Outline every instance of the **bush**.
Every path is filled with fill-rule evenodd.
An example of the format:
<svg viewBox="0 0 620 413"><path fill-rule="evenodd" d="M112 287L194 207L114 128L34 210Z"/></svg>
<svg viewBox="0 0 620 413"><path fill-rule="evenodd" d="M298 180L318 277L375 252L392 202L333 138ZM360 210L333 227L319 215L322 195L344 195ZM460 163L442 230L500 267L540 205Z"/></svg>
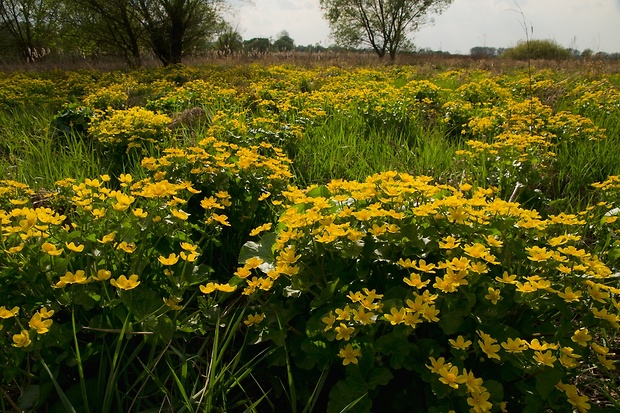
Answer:
<svg viewBox="0 0 620 413"><path fill-rule="evenodd" d="M238 384L253 362L240 366L241 374L230 361L238 359L246 345L241 333L246 303L228 299L236 288L226 282L230 275L222 263L236 262L241 238L246 239L250 230L260 224L268 230L276 202L290 177L287 160L278 149L266 144L256 147L244 148L207 138L199 145L185 151L170 149L163 158L144 160L144 180L122 173L116 180L107 175L81 182L69 178L59 181L49 197L34 204L34 192L26 185L11 181L0 181L0 219L2 234L0 246L0 336L3 390L20 391L20 409L32 411L131 411L166 405L168 411L212 409L213 402L222 407L236 400L227 394ZM178 393L194 388L207 393L183 402ZM204 386L204 373L209 370L209 386Z"/></svg>
<svg viewBox="0 0 620 413"><path fill-rule="evenodd" d="M561 214L543 219L534 211L494 197L491 190L464 185L459 189L431 183L430 179L389 172L369 177L365 182L335 181L325 186L288 192L289 210L281 214L276 232L246 245L240 256L243 265L229 283L240 286L264 318L254 329L256 338L270 338L281 351L275 364L287 363L298 369L300 376L332 369L327 412L338 412L353 402L359 412L383 410L417 412L442 411L515 411L586 410L588 398L573 385L583 372L592 368L603 377L613 377L614 364L609 342L618 326L618 302L611 298L620 292L611 269L604 262L607 252L587 244L590 223L598 223L598 237L618 242L616 219L602 219L613 205L602 204L580 215ZM287 343L272 332L280 329Z"/></svg>
<svg viewBox="0 0 620 413"><path fill-rule="evenodd" d="M570 51L551 40L529 40L527 41L518 43L515 47L508 49L500 56L506 58L520 60L540 59L553 60L565 60L570 58Z"/></svg>

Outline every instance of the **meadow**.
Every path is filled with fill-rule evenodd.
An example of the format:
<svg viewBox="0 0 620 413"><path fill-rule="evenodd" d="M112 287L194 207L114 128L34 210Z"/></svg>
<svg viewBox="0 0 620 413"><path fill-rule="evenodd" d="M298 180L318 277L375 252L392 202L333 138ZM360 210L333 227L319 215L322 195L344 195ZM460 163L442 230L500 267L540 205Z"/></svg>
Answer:
<svg viewBox="0 0 620 413"><path fill-rule="evenodd" d="M64 70L0 72L0 320L2 412L375 412L608 412L620 410L618 369L620 304L620 70L586 61L560 65L488 63L459 66L432 64L377 66L314 64L216 64L112 71Z"/></svg>

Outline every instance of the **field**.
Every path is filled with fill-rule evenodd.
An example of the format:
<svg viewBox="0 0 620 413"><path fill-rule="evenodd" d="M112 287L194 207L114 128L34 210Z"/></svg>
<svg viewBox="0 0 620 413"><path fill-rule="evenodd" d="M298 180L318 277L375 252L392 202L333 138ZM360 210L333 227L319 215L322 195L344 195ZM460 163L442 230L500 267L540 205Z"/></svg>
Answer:
<svg viewBox="0 0 620 413"><path fill-rule="evenodd" d="M0 72L0 322L2 412L311 412L475 412L618 411L620 290L620 71L593 61L554 66L535 61L533 66L487 62L455 66L449 62L392 66L260 64L196 65L126 71L65 70Z"/></svg>

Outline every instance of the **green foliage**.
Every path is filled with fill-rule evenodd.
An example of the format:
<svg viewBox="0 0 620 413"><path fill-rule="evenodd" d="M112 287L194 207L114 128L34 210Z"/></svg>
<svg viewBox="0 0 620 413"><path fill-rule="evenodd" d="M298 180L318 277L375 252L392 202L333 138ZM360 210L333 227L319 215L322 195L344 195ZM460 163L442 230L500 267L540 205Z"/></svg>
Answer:
<svg viewBox="0 0 620 413"><path fill-rule="evenodd" d="M427 178L387 172L369 177L363 182L333 180L329 185L288 192L289 209L281 215L276 232L241 251L241 266L232 282L242 281L243 290L267 315L259 330L268 328L270 318L286 321L288 333L301 332L306 340L287 340L287 353L301 356L295 360L299 372L318 362L317 369L341 364L339 379L331 388L327 411L338 411L364 396L354 410L429 411L436 409L466 410L468 405L486 412L501 406L521 412L535 404L540 409L564 409L587 400L571 384L585 368L593 368L606 377L612 377L614 366L608 357L610 330L619 326L612 294L619 293L611 269L603 263L606 252L584 242L590 222L604 222L595 236L609 236L618 243L615 220L601 220L613 205L600 206L580 215L559 214L543 221L535 212L493 196L491 190L435 185ZM398 382L405 377L415 383L415 399L401 399ZM307 352L309 341L315 350Z"/></svg>
<svg viewBox="0 0 620 413"><path fill-rule="evenodd" d="M551 60L565 60L570 58L570 51L551 40L544 40L532 39L527 41L518 43L515 47L508 49L501 54L501 57L519 60L544 59Z"/></svg>
<svg viewBox="0 0 620 413"><path fill-rule="evenodd" d="M414 67L356 68L238 67L172 67L121 73L69 72L3 74L0 158L0 325L3 401L26 411L333 411L467 411L478 405L478 411L521 411L614 409L619 289L615 275L620 267L618 113L617 76L550 72L459 70L436 73ZM170 127L189 110L205 116L198 127Z"/></svg>
<svg viewBox="0 0 620 413"><path fill-rule="evenodd" d="M388 54L393 61L396 54L407 42L406 38L409 33L414 32L428 19L428 15L435 12L439 13L451 4L451 0L414 1L386 0L364 0L360 2L348 0L321 0L321 6L332 30L333 35L338 45L347 47L370 46L377 54L381 58Z"/></svg>

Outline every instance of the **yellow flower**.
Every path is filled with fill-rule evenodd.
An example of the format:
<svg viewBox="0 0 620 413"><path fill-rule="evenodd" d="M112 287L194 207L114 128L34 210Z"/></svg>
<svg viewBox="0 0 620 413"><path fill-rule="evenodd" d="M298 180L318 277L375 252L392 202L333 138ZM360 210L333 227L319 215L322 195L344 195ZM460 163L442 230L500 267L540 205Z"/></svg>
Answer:
<svg viewBox="0 0 620 413"><path fill-rule="evenodd" d="M391 325L395 325L400 324L404 322L405 315L405 310L404 308L400 308L399 310L394 307L390 309L390 314L386 314L384 315L385 319L391 323Z"/></svg>
<svg viewBox="0 0 620 413"><path fill-rule="evenodd" d="M92 277L94 278L94 279L98 281L103 281L108 280L111 276L111 271L103 269L101 269L97 271L97 275Z"/></svg>
<svg viewBox="0 0 620 413"><path fill-rule="evenodd" d="M439 374L441 377L439 378L440 382L446 384L455 389L457 389L459 384L463 384L467 381L467 377L464 375L458 375L458 366L453 366L450 368L444 367L439 370Z"/></svg>
<svg viewBox="0 0 620 413"><path fill-rule="evenodd" d="M179 210L173 209L170 211L173 216L179 219L184 221L188 219L189 215L190 214L188 214L182 210Z"/></svg>
<svg viewBox="0 0 620 413"><path fill-rule="evenodd" d="M505 271L503 274L502 278L498 277L495 278L497 281L508 284L516 284L516 278L517 276L513 274L514 275L509 275L508 272Z"/></svg>
<svg viewBox="0 0 620 413"><path fill-rule="evenodd" d="M54 310L49 310L49 311L45 308L44 307L39 310L39 312L40 314L43 319L52 317L55 312Z"/></svg>
<svg viewBox="0 0 620 413"><path fill-rule="evenodd" d="M577 390L576 386L567 384L561 382L555 386L564 391L567 396L568 401L581 413L585 413L586 411L590 409L590 404L586 402L590 401L587 396L581 396Z"/></svg>
<svg viewBox="0 0 620 413"><path fill-rule="evenodd" d="M203 286L204 285L200 285L199 287L200 291L205 294L209 294L217 290L216 284L212 282L210 282Z"/></svg>
<svg viewBox="0 0 620 413"><path fill-rule="evenodd" d="M246 266L242 267L238 267L237 271L233 274L240 278L244 279L251 275L252 273L250 269Z"/></svg>
<svg viewBox="0 0 620 413"><path fill-rule="evenodd" d="M226 293L235 291L238 288L235 286L233 286L229 284L217 284L217 287L218 291L226 292Z"/></svg>
<svg viewBox="0 0 620 413"><path fill-rule="evenodd" d="M29 322L29 326L36 330L37 334L43 334L49 332L49 327L53 324L53 320L49 319L45 321L39 312L36 312L32 317Z"/></svg>
<svg viewBox="0 0 620 413"><path fill-rule="evenodd" d="M209 223L213 220L218 222L223 225L228 226L230 226L230 223L228 222L228 218L226 215L222 214L216 214L214 212L208 220L208 224Z"/></svg>
<svg viewBox="0 0 620 413"><path fill-rule="evenodd" d="M465 341L464 337L461 335L459 335L456 340L452 339L449 339L449 342L452 347L459 350L466 350L472 343L472 341L470 340Z"/></svg>
<svg viewBox="0 0 620 413"><path fill-rule="evenodd" d="M22 347L26 347L31 344L31 339L30 341L29 332L26 330L22 330L22 332L18 334L13 335L12 340L13 338L13 346L18 348Z"/></svg>
<svg viewBox="0 0 620 413"><path fill-rule="evenodd" d="M170 266L175 264L178 262L179 258L175 253L171 253L167 258L162 256L158 257L159 262L163 264L163 265Z"/></svg>
<svg viewBox="0 0 620 413"><path fill-rule="evenodd" d="M551 350L549 350L544 353L541 351L535 351L534 360L538 362L538 363L549 367L553 367L554 363L557 359L556 357L552 355Z"/></svg>
<svg viewBox="0 0 620 413"><path fill-rule="evenodd" d="M354 364L358 364L358 359L360 356L360 349L354 348L351 344L347 344L344 348L340 349L338 356L343 358L343 365Z"/></svg>
<svg viewBox="0 0 620 413"><path fill-rule="evenodd" d="M88 278L83 270L78 270L74 273L67 271L65 275L61 277L59 281L54 285L60 289L68 284L85 284L89 282Z"/></svg>
<svg viewBox="0 0 620 413"><path fill-rule="evenodd" d="M251 231L249 235L251 236L255 236L265 231L267 231L271 229L272 225L271 223L267 223L262 225L261 225Z"/></svg>
<svg viewBox="0 0 620 413"><path fill-rule="evenodd" d="M499 344L496 344L496 340L487 334L479 330L478 333L483 340L478 340L478 344L481 350L486 354L488 358L492 358L500 360L500 356L497 353L501 348Z"/></svg>
<svg viewBox="0 0 620 413"><path fill-rule="evenodd" d="M321 320L326 326L324 330L325 332L329 330L333 327L334 322L336 321L336 317L334 313L331 310L330 313L326 316L321 319Z"/></svg>
<svg viewBox="0 0 620 413"><path fill-rule="evenodd" d="M440 357L439 359L435 359L434 357L430 357L429 360L431 361L431 365L426 365L427 368L432 372L438 374L441 369L445 367L449 369L452 365L450 362L446 363L444 357Z"/></svg>
<svg viewBox="0 0 620 413"><path fill-rule="evenodd" d="M439 242L439 247L442 249L452 249L456 248L460 245L460 241L452 236L448 236L443 239L443 242Z"/></svg>
<svg viewBox="0 0 620 413"><path fill-rule="evenodd" d="M592 340L592 336L589 333L588 329L586 328L582 328L580 329L575 331L572 337L571 338L572 341L584 347L586 346L588 341Z"/></svg>
<svg viewBox="0 0 620 413"><path fill-rule="evenodd" d="M119 182L121 182L121 186L124 187L125 187L133 181L133 177L129 174L120 174L118 178Z"/></svg>
<svg viewBox="0 0 620 413"><path fill-rule="evenodd" d="M468 372L467 371L466 369L463 369L463 375L466 378L465 383L469 392L471 392L478 391L478 392L482 391L483 387L482 388L483 380L480 378L476 378L472 371Z"/></svg>
<svg viewBox="0 0 620 413"><path fill-rule="evenodd" d="M541 351L549 349L557 349L559 345L555 344L551 344L544 341L542 343L537 339L532 339L528 345L530 349L537 351Z"/></svg>
<svg viewBox="0 0 620 413"><path fill-rule="evenodd" d="M171 297L167 298L164 297L163 300L166 306L176 311L180 310L184 307L183 306L178 304L182 301L182 298Z"/></svg>
<svg viewBox="0 0 620 413"><path fill-rule="evenodd" d="M146 218L148 215L147 211L146 213L142 208L137 208L131 212L138 218Z"/></svg>
<svg viewBox="0 0 620 413"><path fill-rule="evenodd" d="M354 309L353 312L353 320L359 322L360 322L364 325L373 324L374 322L374 318L375 314L371 312L366 312L365 308L362 307L358 310Z"/></svg>
<svg viewBox="0 0 620 413"><path fill-rule="evenodd" d="M244 320L244 324L249 327L256 324L260 324L265 317L265 315L263 314L256 313L248 316L246 320Z"/></svg>
<svg viewBox="0 0 620 413"><path fill-rule="evenodd" d="M131 242L132 243L127 243L126 241L122 241L122 242L118 244L117 249L119 249L127 253L132 253L135 251L136 247L135 243Z"/></svg>
<svg viewBox="0 0 620 413"><path fill-rule="evenodd" d="M334 329L337 334L336 337L337 340L342 340L343 338L346 342L350 339L351 335L355 330L355 328L353 327L349 327L343 323L340 323L340 325Z"/></svg>
<svg viewBox="0 0 620 413"><path fill-rule="evenodd" d="M46 253L52 256L57 256L61 254L62 254L63 250L62 249L58 250L55 245L48 242L44 242L41 247L45 253Z"/></svg>
<svg viewBox="0 0 620 413"><path fill-rule="evenodd" d="M602 365L608 370L612 371L616 370L616 366L614 365L612 360L606 358L606 355L598 354L597 353L597 358Z"/></svg>
<svg viewBox="0 0 620 413"><path fill-rule="evenodd" d="M7 250L4 251L11 254L16 253L17 253L23 250L23 249L25 245L23 242L19 244L21 245L11 247Z"/></svg>
<svg viewBox="0 0 620 413"><path fill-rule="evenodd" d="M193 262L197 259L198 255L199 254L193 253L188 254L184 251L181 251L179 255L181 259L182 259L187 262Z"/></svg>
<svg viewBox="0 0 620 413"><path fill-rule="evenodd" d="M501 343L501 345L504 349L506 351L510 353L519 353L523 351L528 349L527 342L519 338L511 339L513 338L508 338L506 342Z"/></svg>
<svg viewBox="0 0 620 413"><path fill-rule="evenodd" d="M553 256L553 251L549 251L544 247L533 246L535 247L527 247L526 249L529 253L528 259L535 262L541 262L547 260Z"/></svg>
<svg viewBox="0 0 620 413"><path fill-rule="evenodd" d="M141 283L138 280L138 275L134 274L128 278L124 275L119 276L117 279L111 279L109 283L113 286L123 290L130 290L135 288Z"/></svg>
<svg viewBox="0 0 620 413"><path fill-rule="evenodd" d="M73 243L75 242L69 242L71 243L66 243L67 248L72 251L77 252L81 252L85 249L84 245L80 245L78 246Z"/></svg>
<svg viewBox="0 0 620 413"><path fill-rule="evenodd" d="M411 273L409 277L410 278L403 278L403 281L408 285L413 287L417 289L420 289L424 287L431 282L429 281L431 280L422 281L420 274L415 273Z"/></svg>
<svg viewBox="0 0 620 413"><path fill-rule="evenodd" d="M561 292L557 292L557 295L563 299L567 302L574 302L579 301L580 297L582 296L582 292L581 291L577 291L573 292L571 287L566 287L563 293Z"/></svg>
<svg viewBox="0 0 620 413"><path fill-rule="evenodd" d="M467 403L473 408L472 410L477 413L482 412L491 412L492 404L488 400L490 397L490 393L486 391L475 390L471 392L470 397L467 398Z"/></svg>
<svg viewBox="0 0 620 413"><path fill-rule="evenodd" d="M180 245L183 250L190 252L196 252L197 248L198 248L197 246L186 242L182 242L181 245Z"/></svg>
<svg viewBox="0 0 620 413"><path fill-rule="evenodd" d="M496 305L501 298L500 293L501 293L500 289L495 289L491 287L488 287L488 294L484 296L486 299L491 301L493 303L492 304Z"/></svg>
<svg viewBox="0 0 620 413"><path fill-rule="evenodd" d="M114 241L116 234L117 233L113 232L106 235L100 240L97 241L103 244L109 243L113 241Z"/></svg>
<svg viewBox="0 0 620 413"><path fill-rule="evenodd" d="M11 318L15 316L19 311L19 307L15 306L10 310L6 309L5 306L1 306L0 309L0 318L5 319Z"/></svg>

